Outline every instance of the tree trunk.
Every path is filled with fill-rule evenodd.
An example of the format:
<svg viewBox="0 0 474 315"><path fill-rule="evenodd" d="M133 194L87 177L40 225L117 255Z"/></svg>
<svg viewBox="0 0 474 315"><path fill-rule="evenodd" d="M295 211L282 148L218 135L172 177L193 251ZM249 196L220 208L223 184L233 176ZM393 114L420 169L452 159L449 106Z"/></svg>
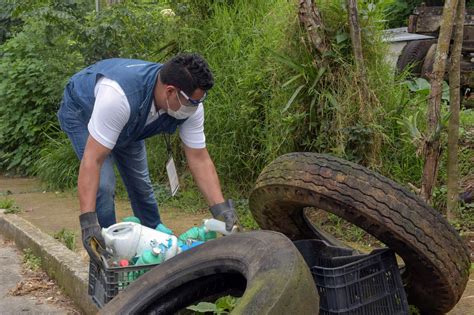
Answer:
<svg viewBox="0 0 474 315"><path fill-rule="evenodd" d="M328 49L327 43L324 35L322 19L319 10L314 5L313 0L300 0L299 3L299 14L298 12L300 22L305 28L307 32L310 43L312 43L314 48L321 54L325 53Z"/></svg>
<svg viewBox="0 0 474 315"><path fill-rule="evenodd" d="M421 196L426 202L431 203L432 191L436 183L439 163L439 159L441 154L440 139L440 110L442 90L442 83L446 67L446 62L448 55L449 48L458 0L446 0L444 6L437 47L431 79L431 89L428 106L427 121L428 128L423 148L424 156L424 163L421 192Z"/></svg>
<svg viewBox="0 0 474 315"><path fill-rule="evenodd" d="M349 26L352 45L355 61L356 67L359 77L364 85L367 81L362 50L361 35L359 21L358 17L357 0L347 0L346 4L348 13Z"/></svg>
<svg viewBox="0 0 474 315"><path fill-rule="evenodd" d="M458 157L459 125L460 93L460 67L461 53L463 38L463 28L465 16L465 4L464 0L458 0L457 12L456 16L455 25L454 41L451 56L451 63L449 71L450 97L450 116L448 130L448 138L447 185L447 216L448 220L456 219L459 201L459 180Z"/></svg>
<svg viewBox="0 0 474 315"><path fill-rule="evenodd" d="M356 68L356 75L355 82L358 86L358 93L360 108L360 119L366 127L377 123L373 113L373 106L378 104L378 100L375 94L369 88L367 73L363 55L363 51L360 26L358 15L357 0L346 0L346 6L348 13L348 20L352 46ZM366 158L369 165L377 165L379 161L379 149L381 145L381 137L376 131L372 136L372 145L368 146L367 149Z"/></svg>
<svg viewBox="0 0 474 315"><path fill-rule="evenodd" d="M357 77L357 83L360 87L360 105L361 117L367 121L370 121L372 116L370 110L365 107L370 104L370 99L369 90L367 82L367 78L362 49L362 44L360 28L358 16L357 0L347 0L346 5L348 13L348 18L351 40L355 63L356 67Z"/></svg>

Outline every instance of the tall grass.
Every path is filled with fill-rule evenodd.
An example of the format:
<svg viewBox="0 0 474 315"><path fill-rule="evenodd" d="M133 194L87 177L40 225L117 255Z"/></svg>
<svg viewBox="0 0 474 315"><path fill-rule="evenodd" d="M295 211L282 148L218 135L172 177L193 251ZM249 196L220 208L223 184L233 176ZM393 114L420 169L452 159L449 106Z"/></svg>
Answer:
<svg viewBox="0 0 474 315"><path fill-rule="evenodd" d="M291 117L282 117L281 110L294 92L280 87L289 78L292 72L290 67L280 63L274 56L273 52L284 51L293 36L292 32L295 28L297 17L294 5L285 1L234 1L230 3L214 2L209 10L210 14L207 19L201 19L197 16L186 16L189 28L180 29L180 46L182 50L197 51L204 55L214 72L216 83L205 104L206 116L206 132L208 148L215 162L225 186L231 184L247 188L263 166L280 152L294 149L291 132L294 121Z"/></svg>
<svg viewBox="0 0 474 315"><path fill-rule="evenodd" d="M53 234L53 237L58 240L62 243L69 249L73 251L76 249L76 237L75 232L72 231L65 228L62 228L62 229L58 231Z"/></svg>
<svg viewBox="0 0 474 315"><path fill-rule="evenodd" d="M374 7L370 2L361 2L361 21L370 93L372 97L369 104L360 103L361 87L358 83L353 61L344 1L320 1L317 5L321 8L327 37L330 44L330 52L323 56L313 53L307 42L303 40L307 34L299 26L295 3L286 1L236 1L227 2L214 1L205 12L200 8L194 11L200 13L193 15L192 7L183 18L188 26L180 29L180 49L201 52L208 60L215 74L216 86L211 92L206 103L206 132L209 150L226 185L236 185L245 191L251 186L264 165L279 155L291 151L310 151L331 153L371 167L401 180L405 179L403 164L419 167L414 149L404 143L399 143L397 137L403 132L396 119L409 108L400 100L406 100L406 87L402 84L403 78L394 78L393 72L384 61L386 49L381 36L383 9ZM410 155L399 162L401 152Z"/></svg>
<svg viewBox="0 0 474 315"><path fill-rule="evenodd" d="M64 189L73 188L76 186L79 166L80 163L67 136L56 127L53 125L45 131L45 136L48 140L39 153L40 158L36 162L34 172L46 184L48 189Z"/></svg>
<svg viewBox="0 0 474 315"><path fill-rule="evenodd" d="M283 0L243 0L202 2L189 0L172 5L178 16L156 24L160 35L130 47L121 39L114 47L126 57L136 57L164 62L155 58L185 51L199 52L207 59L215 75L216 83L205 103L207 146L215 163L225 190L245 196L263 167L277 156L290 151L326 152L369 166L399 181L416 183L421 173L421 161L403 126L399 122L401 118L425 107L427 102L412 99L402 77L396 77L384 61L386 47L382 40L383 8L374 6L371 1L360 1L362 33L370 96L369 104L361 103L361 89L353 61L344 1L320 0L317 5L321 8L327 38L330 45L330 52L324 55L315 54L306 40L306 31L299 26L296 2ZM38 168L38 174L50 182L72 185L78 167L66 140L54 138L43 153ZM167 157L162 137L158 136L147 140L147 146L150 170L153 181L166 181L164 167ZM188 189L194 189L187 179L188 175L177 135L173 137L175 159ZM143 28L136 26L142 36L145 32ZM160 14L153 14L153 18L160 19ZM143 23L143 18L131 19ZM94 32L101 32L101 28L93 28ZM120 19L126 24L129 19ZM120 9L113 14L120 15Z"/></svg>

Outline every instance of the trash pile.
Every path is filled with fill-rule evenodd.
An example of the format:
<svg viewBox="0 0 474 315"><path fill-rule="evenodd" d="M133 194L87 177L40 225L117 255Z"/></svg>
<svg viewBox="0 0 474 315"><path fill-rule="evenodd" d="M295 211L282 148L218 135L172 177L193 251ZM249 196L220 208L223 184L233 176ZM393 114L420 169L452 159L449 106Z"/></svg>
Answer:
<svg viewBox="0 0 474 315"><path fill-rule="evenodd" d="M225 229L225 223L215 219L204 219L202 225L193 227L188 230L179 236L175 236L171 230L162 224L160 224L154 229L141 225L140 220L136 217L133 216L122 219L124 220L107 228L102 228L102 235L105 241L107 250L111 255L107 265L114 267L124 267L136 265L140 265L159 264L171 258L184 251L200 245L209 240L217 238L217 233L228 235L234 233L235 229L230 232ZM129 281L134 280L143 273L141 272L129 273Z"/></svg>

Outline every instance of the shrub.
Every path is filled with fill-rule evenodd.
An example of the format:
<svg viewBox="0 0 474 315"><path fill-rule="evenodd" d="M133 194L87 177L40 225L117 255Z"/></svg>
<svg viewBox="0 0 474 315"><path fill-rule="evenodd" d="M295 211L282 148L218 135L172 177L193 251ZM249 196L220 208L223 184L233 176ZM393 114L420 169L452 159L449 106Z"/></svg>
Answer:
<svg viewBox="0 0 474 315"><path fill-rule="evenodd" d="M25 173L30 173L34 162L38 157L39 151L45 140L42 132L45 125L49 122L55 120L55 113L59 104L63 87L68 77L82 65L80 56L74 50L75 43L70 39L70 32L75 24L74 17L66 12L59 11L49 8L43 8L30 15L23 16L24 24L22 30L0 47L0 75L3 79L0 83L0 151L0 169L13 170Z"/></svg>

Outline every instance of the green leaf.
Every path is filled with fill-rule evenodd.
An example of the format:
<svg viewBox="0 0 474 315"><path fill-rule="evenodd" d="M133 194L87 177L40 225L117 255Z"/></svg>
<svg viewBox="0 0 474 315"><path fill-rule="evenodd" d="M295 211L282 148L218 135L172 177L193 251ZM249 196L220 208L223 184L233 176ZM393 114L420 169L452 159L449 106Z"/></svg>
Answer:
<svg viewBox="0 0 474 315"><path fill-rule="evenodd" d="M295 91L290 99L283 109L282 112L282 113L286 112L291 105L292 104L299 93L305 85L300 85Z"/></svg>
<svg viewBox="0 0 474 315"><path fill-rule="evenodd" d="M442 100L449 102L450 98L450 94L449 87L448 83L445 81L443 81L442 86Z"/></svg>
<svg viewBox="0 0 474 315"><path fill-rule="evenodd" d="M226 296L219 298L216 302L216 304L218 311L231 311L234 309L238 299L234 297L230 296Z"/></svg>
<svg viewBox="0 0 474 315"><path fill-rule="evenodd" d="M337 101L333 95L329 92L325 92L324 95L329 102L332 106L333 107L337 109L338 107L339 109L339 105Z"/></svg>
<svg viewBox="0 0 474 315"><path fill-rule="evenodd" d="M348 34L346 33L338 33L336 36L336 41L338 44L342 42L347 40L348 38Z"/></svg>
<svg viewBox="0 0 474 315"><path fill-rule="evenodd" d="M299 78L303 76L303 73L302 73L300 74L299 74L293 77L282 85L282 88L284 88Z"/></svg>
<svg viewBox="0 0 474 315"><path fill-rule="evenodd" d="M268 49L268 50L277 60L298 71L304 71L305 67L302 65L297 64L295 63L289 58L288 57L278 53L271 49Z"/></svg>
<svg viewBox="0 0 474 315"><path fill-rule="evenodd" d="M429 82L426 79L422 78L417 78L413 81L407 81L407 84L410 90L414 92L421 92L419 91L429 92L431 88L431 86Z"/></svg>
<svg viewBox="0 0 474 315"><path fill-rule="evenodd" d="M209 312L216 312L217 310L216 304L211 303L207 302L201 302L196 305L194 305L187 307L187 309L198 312L202 313Z"/></svg>
<svg viewBox="0 0 474 315"><path fill-rule="evenodd" d="M418 116L419 112L415 112L414 115L410 115L407 117L402 117L402 119L398 121L399 124L405 128L405 132L409 135L412 140L417 140L421 139L422 135L418 128L417 124Z"/></svg>
<svg viewBox="0 0 474 315"><path fill-rule="evenodd" d="M431 89L431 85L430 84L426 79L422 78L417 78L416 81L417 85L418 85L420 90L429 90Z"/></svg>
<svg viewBox="0 0 474 315"><path fill-rule="evenodd" d="M309 90L313 90L314 89L316 85L319 81L322 76L326 71L326 68L325 67L321 67L318 71L318 72L315 79L313 83L309 89Z"/></svg>

